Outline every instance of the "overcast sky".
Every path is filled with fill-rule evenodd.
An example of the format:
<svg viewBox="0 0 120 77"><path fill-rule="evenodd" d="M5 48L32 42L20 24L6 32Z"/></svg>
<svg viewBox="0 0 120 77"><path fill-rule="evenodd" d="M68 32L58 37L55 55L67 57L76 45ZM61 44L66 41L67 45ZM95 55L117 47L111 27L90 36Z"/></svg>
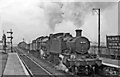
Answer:
<svg viewBox="0 0 120 77"><path fill-rule="evenodd" d="M18 43L18 42L22 41L23 37L27 42L29 42L34 39L35 39L40 36L45 35L49 35L50 33L63 32L70 32L74 37L75 35L75 29L82 29L83 31L83 35L89 38L90 40L91 41L96 42L97 40L97 13L92 11L92 8L101 8L101 39L104 43L106 38L105 36L108 35L117 35L118 33L118 5L117 1L119 0L86 0L86 2L83 1L85 0L57 0L59 1L53 0L55 1L51 0L0 0L0 38L2 35L3 29L4 31L5 32L10 31L8 30L13 29L14 35L13 33L14 40L13 38L14 43ZM7 36L9 36L8 33Z"/></svg>

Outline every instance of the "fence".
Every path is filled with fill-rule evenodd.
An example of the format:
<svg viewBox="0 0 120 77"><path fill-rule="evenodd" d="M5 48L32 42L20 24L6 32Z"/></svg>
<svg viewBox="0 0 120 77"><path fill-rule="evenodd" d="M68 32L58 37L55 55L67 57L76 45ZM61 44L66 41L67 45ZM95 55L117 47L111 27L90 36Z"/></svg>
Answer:
<svg viewBox="0 0 120 77"><path fill-rule="evenodd" d="M91 46L89 50L90 55L91 54L95 54L100 56L101 57L109 58L116 59L120 59L120 50L116 49L108 49L107 47L103 46L100 47L100 53L98 53L98 47L96 46Z"/></svg>

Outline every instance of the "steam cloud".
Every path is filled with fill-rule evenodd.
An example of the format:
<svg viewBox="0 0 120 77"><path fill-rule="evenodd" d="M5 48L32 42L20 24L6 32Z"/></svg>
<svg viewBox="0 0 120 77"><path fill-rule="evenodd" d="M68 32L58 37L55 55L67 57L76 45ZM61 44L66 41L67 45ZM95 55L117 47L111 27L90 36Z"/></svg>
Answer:
<svg viewBox="0 0 120 77"><path fill-rule="evenodd" d="M91 41L92 40L96 39L97 36L95 36L96 34L94 30L93 32L92 33L91 28L94 28L94 25L97 25L90 22L94 22L94 18L92 18L92 16L89 17L89 14L92 13L92 8L101 8L102 11L106 10L107 14L110 10L107 9L111 9L113 12L114 6L112 9L110 8L118 2L69 2L69 0L58 0L61 1L67 1L65 2L50 2L54 0L48 0L48 2L47 2L43 0L4 0L6 1L2 0L0 2L0 36L2 36L2 29L6 30L5 31L5 32L10 30L8 29L13 29L14 32L13 37L14 37L13 41L17 43L19 41L24 38L29 42L30 41L34 39L36 39L36 37L44 35L48 35L53 32L68 32L74 35L74 29L78 28L82 28L85 29L83 35L86 31L86 36L90 37ZM116 14L117 17L117 13L116 13L112 12L114 13L109 13L106 17L107 22L103 20L105 23L101 25L104 29L100 29L106 32L103 32L104 35L107 31L109 32L107 33L111 33L113 32L114 24L115 26L117 22L115 18L111 19L113 17L109 17L109 15ZM85 0L88 1L102 1L100 0ZM112 29L108 30L108 26L111 26L111 28ZM86 25L86 23L90 24L92 25ZM3 23L7 23L8 21L8 25ZM77 0L79 1L84 1L82 0ZM76 0L72 0L75 1L77 1ZM104 15L106 14L104 13L103 13ZM89 21L92 20L93 19L93 21ZM110 0L105 0L108 1ZM115 9L114 11L116 11ZM84 24L85 26L83 26ZM93 29L95 30L97 29ZM102 31L100 32L102 33ZM115 21L112 21L113 20ZM96 24L96 21L95 22Z"/></svg>
<svg viewBox="0 0 120 77"><path fill-rule="evenodd" d="M64 21L70 21L78 28L82 26L83 24L84 26L84 21L86 20L83 20L87 17L85 16L90 13L93 7L94 8L99 8L103 11L107 9L111 9L109 8L111 7L117 2L51 2L53 3L43 4L41 8L43 8L45 15L47 19L47 22L50 28L50 29L54 31L54 30L56 26L56 24L60 24Z"/></svg>

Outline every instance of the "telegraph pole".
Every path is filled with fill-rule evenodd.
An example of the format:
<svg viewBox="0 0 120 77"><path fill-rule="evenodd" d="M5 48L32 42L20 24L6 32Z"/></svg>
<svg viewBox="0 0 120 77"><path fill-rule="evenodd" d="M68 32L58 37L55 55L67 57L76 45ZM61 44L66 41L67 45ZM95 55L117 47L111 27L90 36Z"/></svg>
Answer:
<svg viewBox="0 0 120 77"><path fill-rule="evenodd" d="M100 47L100 7L98 10L98 52L101 56Z"/></svg>
<svg viewBox="0 0 120 77"><path fill-rule="evenodd" d="M11 28L9 32L6 32L12 35L8 37L6 38L10 38L11 48L11 52L13 52L12 49L12 38L13 40L12 34L13 34L12 30Z"/></svg>
<svg viewBox="0 0 120 77"><path fill-rule="evenodd" d="M98 54L100 54L100 8L94 8L92 9L96 11L97 10L98 10L97 15L98 13Z"/></svg>

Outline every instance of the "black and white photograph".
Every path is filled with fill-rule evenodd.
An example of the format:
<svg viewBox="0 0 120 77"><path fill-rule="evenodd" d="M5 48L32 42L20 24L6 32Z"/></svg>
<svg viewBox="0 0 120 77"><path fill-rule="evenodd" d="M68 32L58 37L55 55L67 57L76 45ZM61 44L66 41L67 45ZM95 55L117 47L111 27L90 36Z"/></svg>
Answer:
<svg viewBox="0 0 120 77"><path fill-rule="evenodd" d="M120 9L120 0L0 0L0 77L120 77L120 25L119 21L120 15L119 17Z"/></svg>

